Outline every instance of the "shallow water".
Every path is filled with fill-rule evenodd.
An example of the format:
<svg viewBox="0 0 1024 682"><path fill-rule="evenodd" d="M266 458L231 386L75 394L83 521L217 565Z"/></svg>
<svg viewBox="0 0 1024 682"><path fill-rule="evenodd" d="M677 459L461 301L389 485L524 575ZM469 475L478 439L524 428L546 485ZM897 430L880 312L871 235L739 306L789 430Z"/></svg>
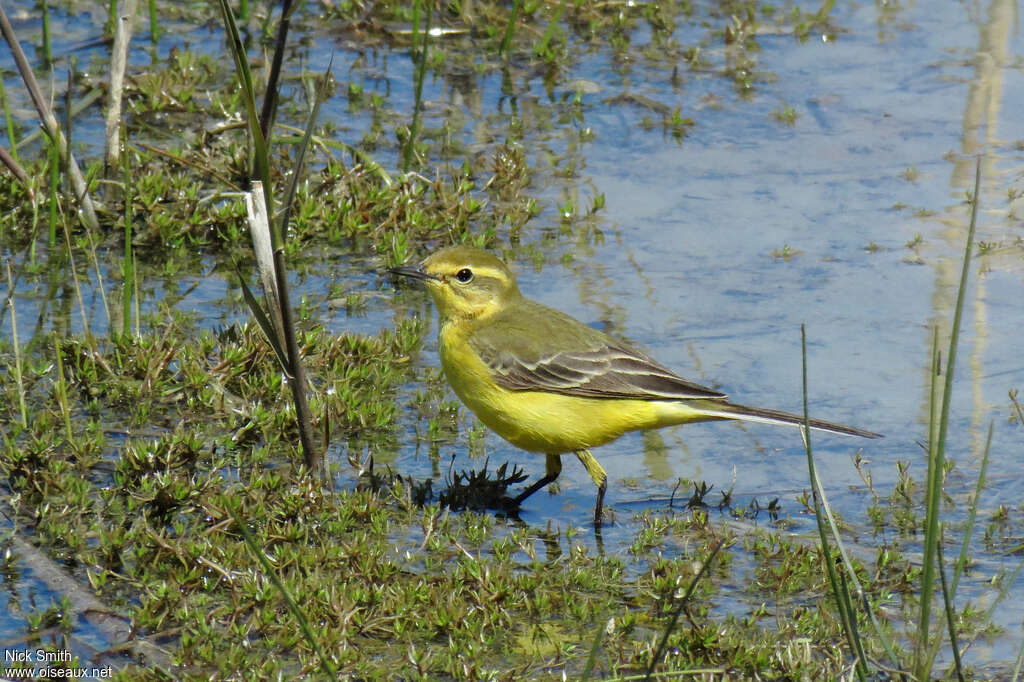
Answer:
<svg viewBox="0 0 1024 682"><path fill-rule="evenodd" d="M600 192L607 202L594 223L604 238L563 237L544 268L515 263L522 292L634 343L689 378L724 391L738 402L798 412L801 408L800 324L806 324L811 415L882 432L887 438L875 441L813 434L823 480L840 515L858 527L871 498L850 459L860 448L882 495L896 482L896 461L909 461L914 478L923 480L930 354L934 326L946 346L967 225L964 195L973 185L974 154L984 154L978 239L993 246L972 263L952 405L949 450L965 491L971 490L987 427L993 422L992 484L983 499L982 518L1003 503L1017 510L1021 496L1021 424L1012 422L1007 391L1024 384L1018 345L1024 317L1024 232L1008 190L1021 191L1022 36L1015 26L1015 3L996 1L982 11L951 2L918 6L842 4L833 9L834 36L811 35L804 44L787 34L759 35L754 90L741 96L721 72L724 55L710 54L710 71L683 70L676 86L664 63L639 59L625 63L595 50L571 67L549 94L540 74L516 73L514 102L503 93L499 70L426 81L426 128L452 118L463 146L482 153L515 122L527 121L523 140L532 166L578 164L569 179L538 169L531 189L542 203L543 213L525 227L535 234L560 234L559 205L570 199L582 213ZM664 506L681 476L733 491L739 505L777 499L799 521L797 495L807 487L804 453L795 428L717 423L632 435L594 452L610 474L607 503L618 521L604 532L605 548L615 552L633 533L632 512ZM315 274L296 282L298 291L321 303L321 322L333 331L373 332L392 323L391 283L377 275L372 258L355 264L312 253ZM334 50L336 74L390 94L389 107L410 111L412 66L402 51L358 61L350 45L320 35L309 55L312 70L323 69ZM588 524L595 490L584 469L568 456L557 494L537 493L520 514L527 524ZM246 314L219 275L150 282L182 291L199 282L184 303L212 327L243 318ZM979 662L1012 658L1024 607L1010 599L995 614L1008 636L972 653ZM661 119L648 108L619 96L640 93L697 120L680 141L657 122L647 130L643 118ZM369 293L367 312L354 318L327 304L324 292L332 281ZM405 415L407 442L391 467L414 478L437 473L411 440L413 416ZM485 451L491 462L516 461L535 477L545 465L489 434ZM358 139L369 116L350 115L341 88L322 115L345 123L339 134ZM28 286L18 292L19 325L30 329L38 314L36 293ZM465 436L442 450L442 463L455 452L457 468L480 466L465 456ZM772 117L786 105L799 115L791 127ZM86 294L93 320L101 320L98 300ZM1004 562L975 548L986 566ZM583 83L580 106L573 104L574 82ZM419 314L434 318L433 310L421 296ZM680 22L679 41L698 29ZM436 365L433 340L422 359ZM161 44L162 55L178 41L172 35ZM377 161L394 163L391 151L383 149ZM634 37L635 47L649 39L641 30ZM979 587L965 580L965 595Z"/></svg>
<svg viewBox="0 0 1024 682"><path fill-rule="evenodd" d="M886 481L895 460L917 457L914 441L922 437L932 326L948 329L966 231L964 195L973 182L973 139L999 127L996 119L981 128L963 112L974 110L970 37L978 32L958 8L901 10L899 30L878 40L874 8L837 8L836 22L847 30L832 41L798 44L790 35L760 38L759 67L778 79L758 86L752 101L743 101L714 73L687 79L678 94L650 83L641 84L686 111L712 94L718 108L701 110L697 125L680 145L659 131L642 131L631 108L606 102L624 89L615 69L597 55L579 66L579 75L601 85L601 93L584 96L583 120L595 135L582 152L587 162L577 188L596 187L608 199L601 226L606 242L574 249L570 266L517 267L523 292L591 324L630 339L685 376L718 388L745 403L800 410L800 324L806 323L812 414L881 431L887 439L868 443L829 436L815 438L823 453L840 455L862 445L876 466L875 481ZM1021 269L1018 222L1007 218L1007 188L1013 186L1021 154L1008 142L987 145L978 239L1002 245L973 263L952 415L961 458L977 427L979 406L997 423L995 442L1016 440L1005 392L1020 375L1011 350L1021 311L1018 297ZM671 474L727 480L734 462L742 463L744 488L801 487L803 462L790 457L706 458L707 449L783 448L790 454L801 450L794 434L767 427L711 424L664 431L668 441L686 440L668 456ZM600 453L613 478L634 475L643 437L634 434ZM770 115L784 101L800 113L792 128L774 121ZM997 71L1010 95L1020 70L1009 66ZM564 474L574 487L589 487L583 471L571 466ZM856 473L835 467L836 486L857 483ZM989 88L984 106L996 113L1003 95ZM1019 35L1004 45L1009 54L1020 53ZM646 71L637 68L628 74L633 88ZM788 245L795 253L789 260L772 255ZM919 234L924 240L915 252L905 245ZM909 167L918 171L913 183L902 176ZM515 452L494 438L496 452ZM934 212L930 218L913 215L919 208Z"/></svg>
<svg viewBox="0 0 1024 682"><path fill-rule="evenodd" d="M575 75L600 84L601 92L583 97L583 122L594 134L581 152L586 160L579 187L596 187L608 200L601 219L606 243L574 250L570 267L517 268L524 293L633 341L688 378L713 386L744 403L800 411L800 324L807 324L809 389L812 415L883 432L887 438L875 442L814 433L813 440L824 480L840 515L856 525L870 499L851 459L861 448L879 492L892 489L898 461L910 461L912 475L923 480L925 464L918 442L925 440L932 331L937 324L946 348L968 220L963 199L973 185L974 154L984 153L977 240L996 245L972 263L952 405L948 452L963 477L962 491L972 490L987 427L994 424L990 471L998 477L983 497L982 519L1002 503L1015 507L1020 497L1021 424L1012 422L1008 391L1024 383L1017 347L1024 318L1024 253L1020 220L1009 215L1008 189L1021 187L1020 119L1012 113L1024 110L1020 63L1024 41L1006 20L1013 3L993 3L986 16L970 17L961 5L906 7L898 12L898 28L879 32L875 6L836 7L834 20L846 30L831 40L799 44L790 36L762 36L758 67L778 76L745 102L716 74L687 76L680 89L642 79L654 71L635 67L625 78L600 55L582 63ZM595 452L611 476L607 502L619 513L612 537L628 537L631 512L668 498L678 477L704 480L723 490L734 483L738 500L778 498L793 515L800 511L793 498L807 487L805 458L796 431L777 427L717 423L664 430L657 439L635 433ZM538 525L553 517L584 526L591 515L594 487L575 458L567 457L559 495L538 494L527 503L521 518ZM680 145L660 131L637 127L638 109L606 102L625 90L641 90L689 113L713 96L718 105L700 110L697 124ZM1009 600L995 618L1009 628L1010 641L975 654L983 660L1015 655L1015 632L1024 610ZM543 472L543 459L523 455L493 435L488 442L491 461L517 460L536 476ZM791 128L771 118L784 102L800 115ZM787 245L797 253L787 260L771 255ZM906 247L918 234L923 241L915 250Z"/></svg>

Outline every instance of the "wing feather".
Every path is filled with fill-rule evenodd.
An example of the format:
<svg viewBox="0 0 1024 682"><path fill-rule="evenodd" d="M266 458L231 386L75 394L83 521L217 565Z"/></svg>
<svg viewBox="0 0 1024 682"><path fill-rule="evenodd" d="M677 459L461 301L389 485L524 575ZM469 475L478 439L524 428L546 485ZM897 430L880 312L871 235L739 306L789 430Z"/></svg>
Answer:
<svg viewBox="0 0 1024 682"><path fill-rule="evenodd" d="M515 391L540 391L580 397L655 400L710 399L726 400L726 395L684 379L647 356L558 311L524 299L512 314L499 314L499 319L481 325L469 338L470 345L492 372L495 382L504 389Z"/></svg>

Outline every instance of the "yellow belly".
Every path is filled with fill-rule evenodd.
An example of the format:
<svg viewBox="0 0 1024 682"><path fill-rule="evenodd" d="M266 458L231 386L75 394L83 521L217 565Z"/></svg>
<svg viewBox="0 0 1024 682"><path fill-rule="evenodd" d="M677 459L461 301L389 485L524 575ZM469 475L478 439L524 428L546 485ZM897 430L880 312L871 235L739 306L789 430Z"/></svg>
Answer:
<svg viewBox="0 0 1024 682"><path fill-rule="evenodd" d="M452 330L442 328L439 346L442 366L449 383L462 402L487 426L516 446L529 451L548 454L561 454L603 445L630 431L678 424L701 419L701 412L679 401L662 401L585 398L538 391L511 391L498 387L491 378L489 369L471 350L468 345L459 343Z"/></svg>

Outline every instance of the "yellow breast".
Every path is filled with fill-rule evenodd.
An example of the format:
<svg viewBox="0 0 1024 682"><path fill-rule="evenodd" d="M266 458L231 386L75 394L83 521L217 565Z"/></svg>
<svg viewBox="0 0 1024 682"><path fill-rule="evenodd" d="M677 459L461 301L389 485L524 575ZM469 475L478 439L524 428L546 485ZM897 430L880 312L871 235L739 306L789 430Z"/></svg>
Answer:
<svg viewBox="0 0 1024 682"><path fill-rule="evenodd" d="M692 421L686 414L692 412L679 402L575 397L539 391L511 391L501 388L494 382L490 370L466 342L461 328L451 323L442 325L439 336L439 348L442 367L451 386L462 402L486 425L514 445L529 451L548 454L559 454L581 450L605 444L632 430L651 428Z"/></svg>

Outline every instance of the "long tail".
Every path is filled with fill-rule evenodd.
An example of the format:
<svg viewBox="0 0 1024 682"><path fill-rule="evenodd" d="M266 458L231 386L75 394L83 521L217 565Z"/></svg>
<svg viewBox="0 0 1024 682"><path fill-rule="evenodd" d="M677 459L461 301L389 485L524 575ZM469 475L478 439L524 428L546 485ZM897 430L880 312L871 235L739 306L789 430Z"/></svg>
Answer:
<svg viewBox="0 0 1024 682"><path fill-rule="evenodd" d="M698 407L702 415L712 419L734 419L773 424L781 424L803 426L804 418L798 415L770 409L750 407L732 403L707 400L689 402L692 407ZM811 428L823 431L868 438L882 438L881 434L857 428L817 419L810 419L809 424Z"/></svg>

